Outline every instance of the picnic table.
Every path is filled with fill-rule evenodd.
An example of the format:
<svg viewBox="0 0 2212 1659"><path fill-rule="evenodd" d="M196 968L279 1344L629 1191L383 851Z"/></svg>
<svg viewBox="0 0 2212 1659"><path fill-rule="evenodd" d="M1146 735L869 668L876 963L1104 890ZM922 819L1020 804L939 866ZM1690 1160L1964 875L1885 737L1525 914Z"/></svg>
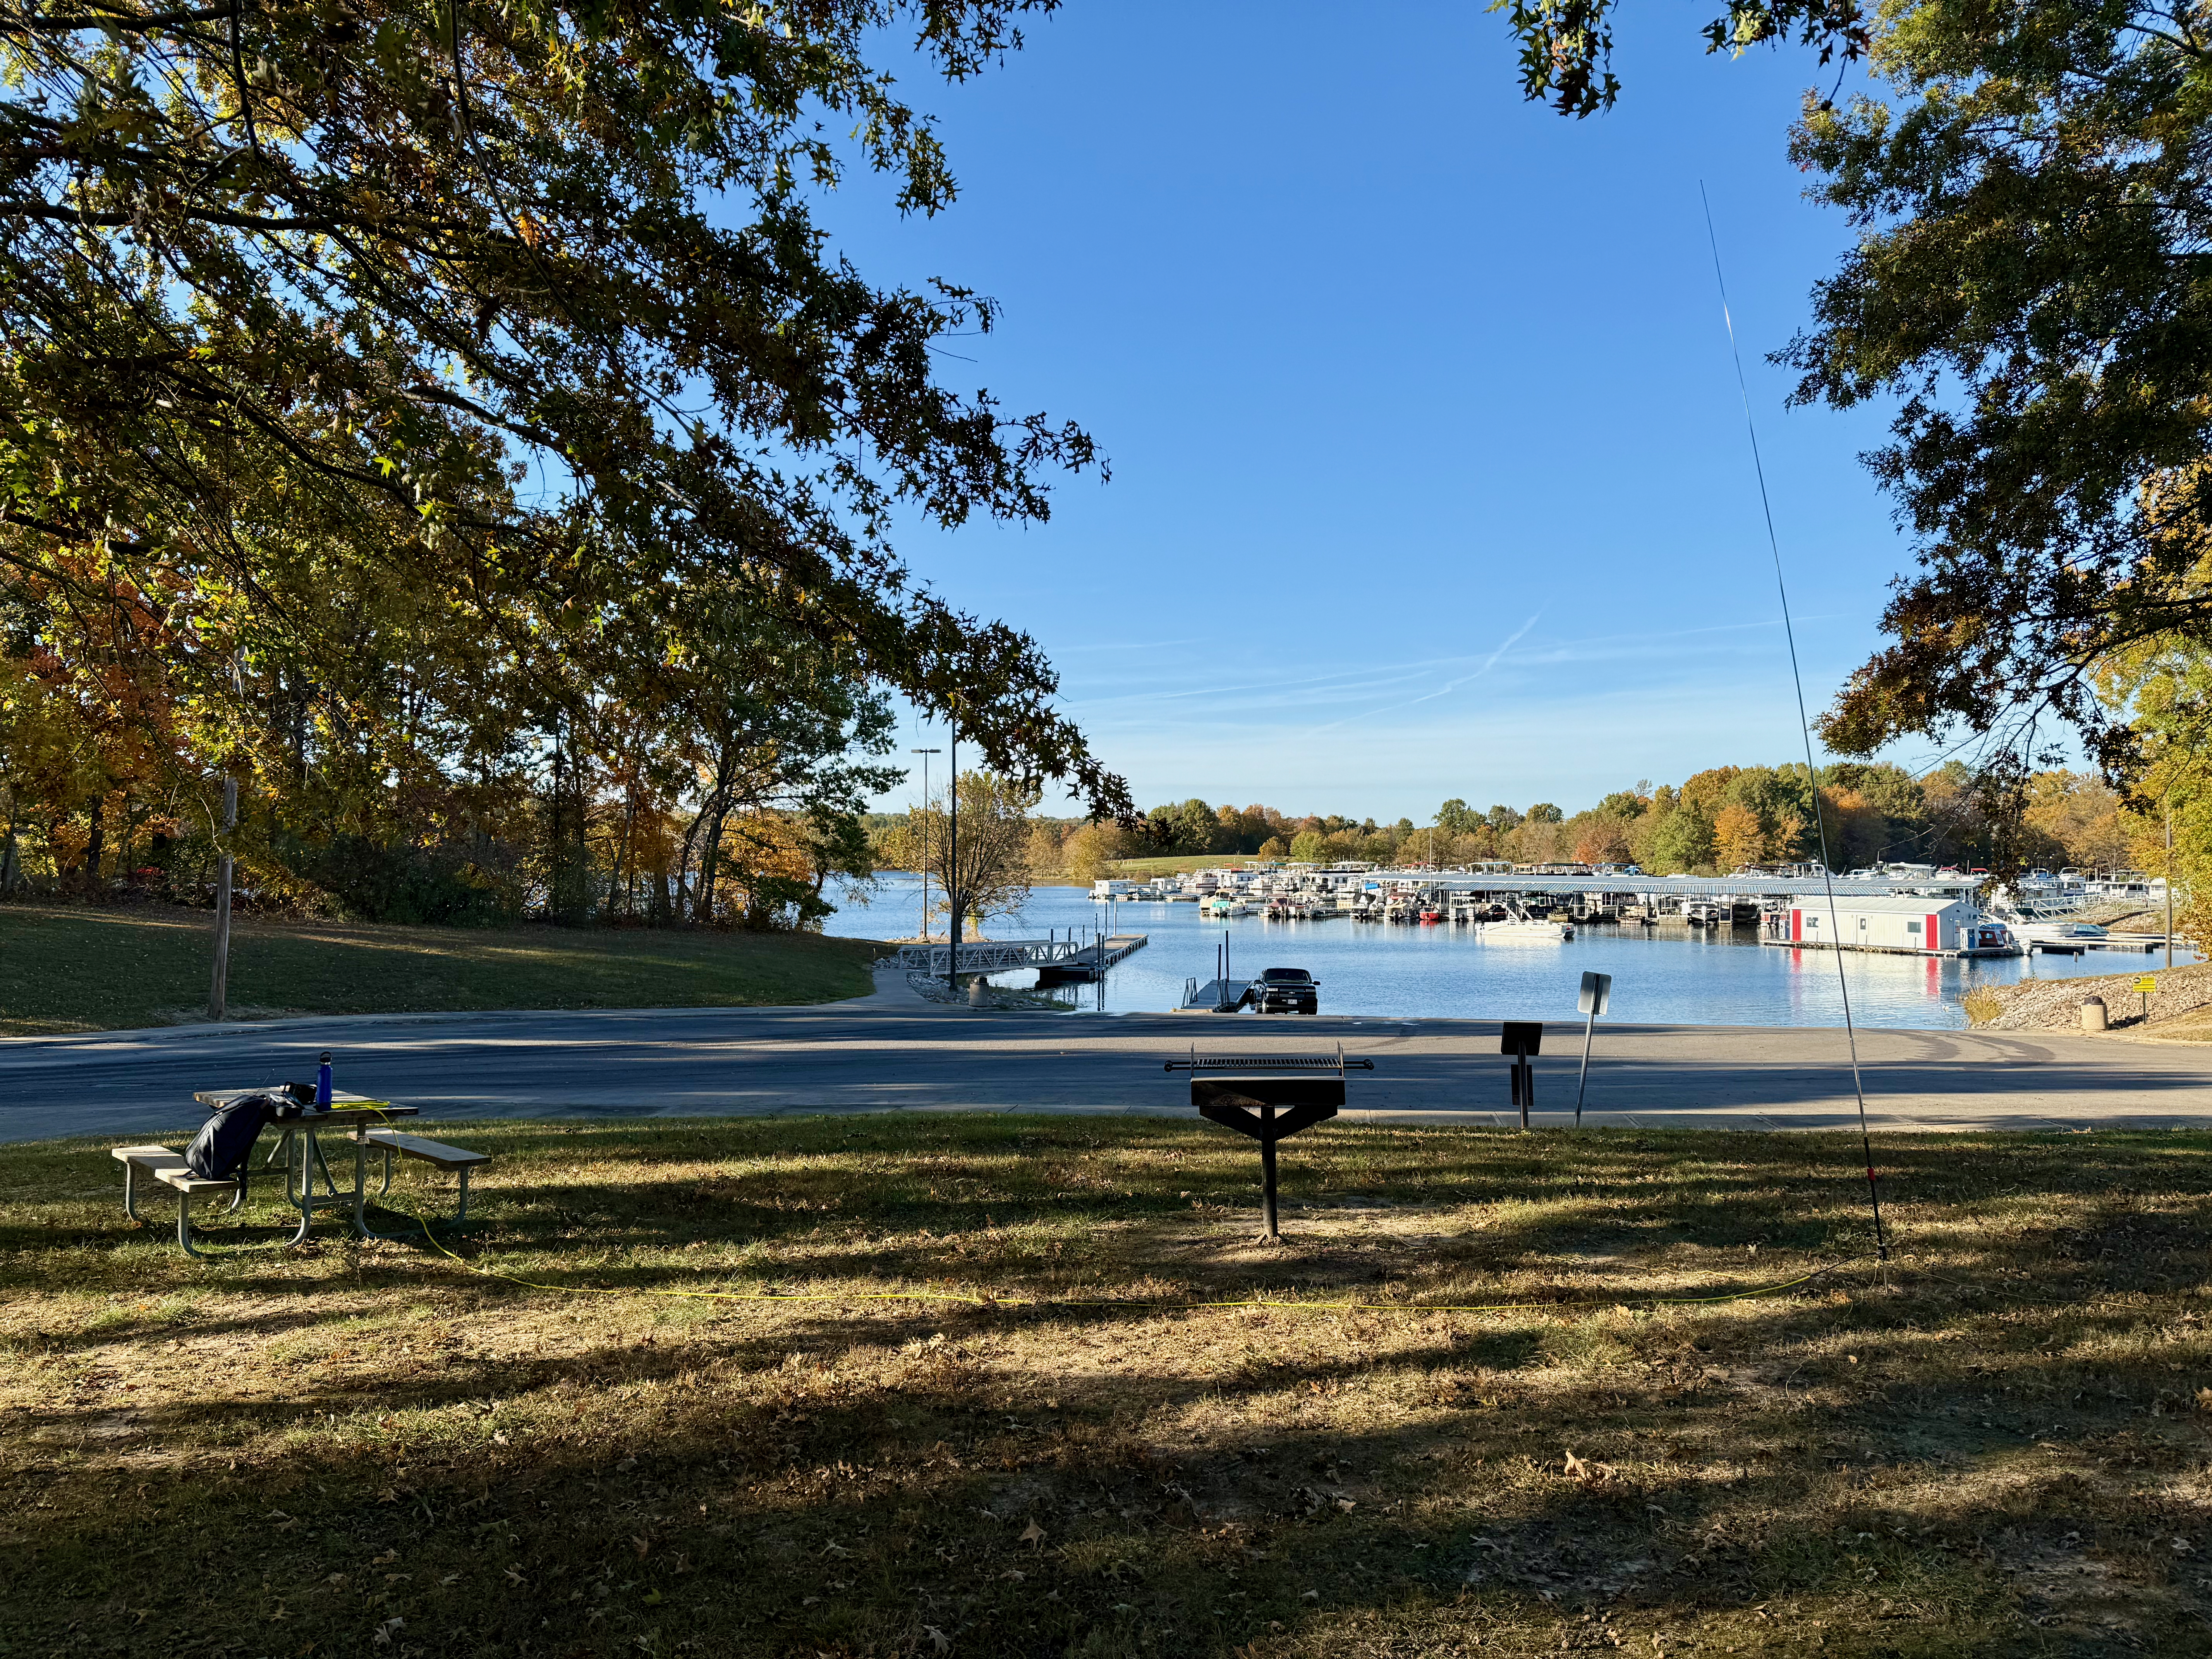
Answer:
<svg viewBox="0 0 2212 1659"><path fill-rule="evenodd" d="M420 1109L333 1091L328 1112L310 1108L300 1117L274 1121L279 1138L263 1166L283 1158L286 1173L286 1201L301 1212L293 1243L305 1242L317 1209L350 1207L353 1231L362 1237L398 1238L407 1235L381 1233L367 1224L368 1154L379 1143L371 1138L392 1121L418 1116ZM343 1188L333 1179L323 1151L322 1136L334 1133L351 1139L354 1151L351 1188ZM264 1091L264 1086L195 1091L194 1099L213 1112L240 1097ZM389 1191L392 1178L391 1146L386 1145L384 1183L378 1194ZM315 1193L316 1171L319 1170L325 1192Z"/></svg>
<svg viewBox="0 0 2212 1659"><path fill-rule="evenodd" d="M492 1159L490 1154L398 1131L392 1121L418 1116L419 1109L334 1091L326 1109L307 1108L298 1115L267 1120L278 1136L261 1165L264 1170L282 1158L285 1170L285 1202L300 1212L299 1224L289 1243L305 1243L318 1210L350 1208L350 1224L358 1237L398 1240L413 1235L379 1232L367 1223L368 1200L391 1191L395 1156L417 1160L458 1176L459 1200L451 1224L466 1223L471 1171ZM134 1221L144 1223L135 1206L137 1181L141 1176L173 1189L177 1195L177 1242L189 1254L204 1255L192 1243L191 1202L195 1197L229 1197L228 1210L234 1212L244 1205L252 1172L250 1147L245 1163L228 1176L195 1176L183 1154L166 1145L134 1145L111 1148L112 1156L124 1166L124 1211ZM322 1143L326 1134L352 1140L352 1183L344 1187L332 1176ZM248 1095L276 1092L264 1085L258 1087L195 1091L194 1099L213 1113ZM373 1150L384 1154L383 1185L371 1194L367 1159Z"/></svg>

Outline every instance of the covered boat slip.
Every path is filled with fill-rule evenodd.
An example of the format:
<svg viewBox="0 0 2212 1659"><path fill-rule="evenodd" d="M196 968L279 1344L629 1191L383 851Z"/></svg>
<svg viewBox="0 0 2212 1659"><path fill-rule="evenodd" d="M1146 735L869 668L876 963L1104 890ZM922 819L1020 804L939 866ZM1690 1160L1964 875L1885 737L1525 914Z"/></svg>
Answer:
<svg viewBox="0 0 2212 1659"><path fill-rule="evenodd" d="M1846 896L1839 893L1832 907L1820 895L1808 896L1766 912L1762 920L1761 943L1799 949L1836 949L1947 957L2008 956L2017 954L2019 947L2002 924L1987 919L1970 896L1925 894Z"/></svg>

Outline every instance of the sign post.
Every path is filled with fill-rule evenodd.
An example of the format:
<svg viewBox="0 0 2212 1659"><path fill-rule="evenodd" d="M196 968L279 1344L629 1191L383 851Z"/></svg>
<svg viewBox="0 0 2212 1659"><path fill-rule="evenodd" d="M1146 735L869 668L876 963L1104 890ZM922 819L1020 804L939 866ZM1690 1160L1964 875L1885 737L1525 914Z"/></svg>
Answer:
<svg viewBox="0 0 2212 1659"><path fill-rule="evenodd" d="M2142 997L2142 1018L2147 1024L2148 1014L2148 997L2157 990L2155 975L2146 974L2136 978L2134 988Z"/></svg>
<svg viewBox="0 0 2212 1659"><path fill-rule="evenodd" d="M1521 1128L1525 1132L1529 1127L1529 1115L1533 1103L1533 1071L1528 1063L1529 1058L1540 1053L1543 1030L1541 1022L1504 1022L1500 1053L1514 1057L1511 1071L1512 1103L1519 1109Z"/></svg>
<svg viewBox="0 0 2212 1659"><path fill-rule="evenodd" d="M1580 1125L1596 1018L1606 1012L1608 1007L1612 975L1586 970L1582 974L1577 1008L1587 1016L1585 1042L1579 1077L1575 1124Z"/></svg>

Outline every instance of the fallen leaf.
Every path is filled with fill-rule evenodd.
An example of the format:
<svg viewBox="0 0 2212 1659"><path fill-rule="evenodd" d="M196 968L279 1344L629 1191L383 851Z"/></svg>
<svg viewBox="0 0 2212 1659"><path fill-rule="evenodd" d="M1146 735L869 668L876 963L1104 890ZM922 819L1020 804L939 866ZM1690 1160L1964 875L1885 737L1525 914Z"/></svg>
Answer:
<svg viewBox="0 0 2212 1659"><path fill-rule="evenodd" d="M1346 1513L1352 1512L1356 1507L1355 1500L1340 1498L1335 1500L1337 1508L1341 1511Z"/></svg>
<svg viewBox="0 0 2212 1659"><path fill-rule="evenodd" d="M1032 1517L1019 1540L1040 1549L1048 1534Z"/></svg>
<svg viewBox="0 0 2212 1659"><path fill-rule="evenodd" d="M1565 1452L1565 1473L1571 1477L1581 1477L1587 1474L1588 1464L1570 1449Z"/></svg>
<svg viewBox="0 0 2212 1659"><path fill-rule="evenodd" d="M949 1652L952 1644L950 1638L936 1626L925 1626L923 1633L932 1642L934 1652L940 1654Z"/></svg>
<svg viewBox="0 0 2212 1659"><path fill-rule="evenodd" d="M521 1585L524 1582L523 1577L515 1567L509 1565L504 1571L506 1577L514 1584Z"/></svg>
<svg viewBox="0 0 2212 1659"><path fill-rule="evenodd" d="M1021 1582L1025 1580L1026 1575L1019 1570L1010 1569L999 1575L1000 1578L1006 1581Z"/></svg>
<svg viewBox="0 0 2212 1659"><path fill-rule="evenodd" d="M648 1540L644 1536L634 1535L631 1541L637 1556L641 1559L647 1556L650 1547Z"/></svg>
<svg viewBox="0 0 2212 1659"><path fill-rule="evenodd" d="M459 1581L461 1575L457 1572L443 1576L440 1581L441 1586L449 1586Z"/></svg>

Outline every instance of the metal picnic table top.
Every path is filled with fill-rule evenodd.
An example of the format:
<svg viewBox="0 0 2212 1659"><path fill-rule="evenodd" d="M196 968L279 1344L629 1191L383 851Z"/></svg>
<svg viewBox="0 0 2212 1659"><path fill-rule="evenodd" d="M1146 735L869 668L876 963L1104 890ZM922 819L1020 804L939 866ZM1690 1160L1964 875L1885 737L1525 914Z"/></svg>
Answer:
<svg viewBox="0 0 2212 1659"><path fill-rule="evenodd" d="M418 1115L421 1109L334 1090L328 1111L307 1105L298 1118L279 1120L272 1126L280 1129L307 1126L359 1131L385 1119ZM279 1085L266 1085L251 1087L195 1090L194 1101L214 1110L248 1094L275 1091Z"/></svg>

